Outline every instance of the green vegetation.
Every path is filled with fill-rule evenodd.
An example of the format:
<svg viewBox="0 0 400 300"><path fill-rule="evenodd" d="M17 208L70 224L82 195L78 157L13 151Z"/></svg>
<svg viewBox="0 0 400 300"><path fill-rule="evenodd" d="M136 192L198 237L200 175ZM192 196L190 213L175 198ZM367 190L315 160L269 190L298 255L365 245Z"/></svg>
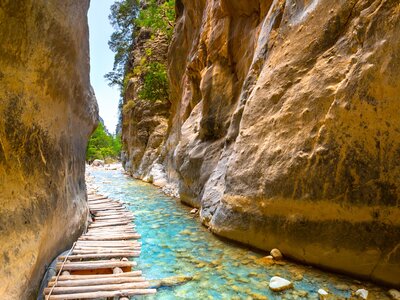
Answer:
<svg viewBox="0 0 400 300"><path fill-rule="evenodd" d="M139 93L139 96L141 99L154 101L168 98L168 85L166 67L165 65L158 62L151 62L148 66L148 68L144 76L144 83L142 88Z"/></svg>
<svg viewBox="0 0 400 300"><path fill-rule="evenodd" d="M133 68L130 57L135 41L135 35L139 29L144 27L151 30L153 39L156 33L164 34L170 39L172 36L175 17L175 0L167 0L161 4L159 0L146 0L145 8L140 10L140 0L116 0L111 7L111 13L108 18L115 30L109 42L110 49L115 53L113 70L104 76L111 85L118 85L121 90L121 96L123 96L129 79L132 75L144 77L145 85L144 90L140 94L141 99L147 100L164 99L168 95L167 84L166 67L159 63L151 62L144 57L141 62L140 67ZM152 53L151 49L146 49L146 56L150 57ZM157 91L151 92L153 82L156 90Z"/></svg>
<svg viewBox="0 0 400 300"><path fill-rule="evenodd" d="M151 29L154 33L159 31L171 38L172 36L174 26L175 14L175 0L168 0L161 4L157 4L158 0L148 0L146 9L141 10L135 24L139 27L145 27Z"/></svg>
<svg viewBox="0 0 400 300"><path fill-rule="evenodd" d="M86 154L86 161L92 161L96 159L107 160L115 160L119 158L121 150L121 136L119 135L115 136L115 137L107 132L103 124L100 122L97 128L92 135L89 141Z"/></svg>
<svg viewBox="0 0 400 300"><path fill-rule="evenodd" d="M119 85L122 89L125 74L127 69L128 69L129 57L131 51L134 43L135 21L139 12L139 0L117 0L111 7L111 14L108 16L111 24L115 30L110 39L109 44L110 49L115 53L113 70L105 75L105 78L108 79L110 85Z"/></svg>

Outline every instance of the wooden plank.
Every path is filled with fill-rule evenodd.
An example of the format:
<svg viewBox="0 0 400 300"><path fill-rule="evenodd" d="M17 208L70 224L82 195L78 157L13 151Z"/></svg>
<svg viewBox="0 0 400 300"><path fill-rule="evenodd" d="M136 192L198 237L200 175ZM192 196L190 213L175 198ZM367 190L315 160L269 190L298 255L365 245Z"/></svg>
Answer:
<svg viewBox="0 0 400 300"><path fill-rule="evenodd" d="M78 286L58 286L53 288L52 293L53 295L59 294L82 293L95 292L100 291L113 291L117 290L136 289L144 289L149 287L151 285L147 282L127 282L129 283L113 284L96 285ZM45 295L49 295L51 288L45 288L44 291Z"/></svg>
<svg viewBox="0 0 400 300"><path fill-rule="evenodd" d="M88 250L93 251L93 250L97 251L101 251L108 252L113 250L116 251L121 252L135 250L139 250L141 249L141 245L136 245L138 246L122 246L114 247L116 246L101 247L87 246L83 246L75 247L76 250Z"/></svg>
<svg viewBox="0 0 400 300"><path fill-rule="evenodd" d="M90 198L88 196L88 201L98 200L107 199L109 198L106 196L98 196L100 197L96 197Z"/></svg>
<svg viewBox="0 0 400 300"><path fill-rule="evenodd" d="M89 228L93 228L108 227L117 225L121 225L130 224L127 222L123 222L125 221L121 222L107 223L105 223L97 224L97 222L95 223L90 224L89 227Z"/></svg>
<svg viewBox="0 0 400 300"><path fill-rule="evenodd" d="M92 299L101 298L122 297L126 297L138 295L142 295L155 294L157 290L153 289L128 289L130 290L110 291L102 291L86 293L67 294L55 295L51 295L48 300L53 300L66 299L64 300L73 299Z"/></svg>
<svg viewBox="0 0 400 300"><path fill-rule="evenodd" d="M109 248L105 249L93 249L89 250L81 249L74 249L72 253L75 254L79 255L84 254L110 254L119 253L127 251L132 251L131 249L129 250L124 249L122 251L118 249L116 250ZM140 249L134 249L134 252L141 252Z"/></svg>
<svg viewBox="0 0 400 300"><path fill-rule="evenodd" d="M126 246L135 246L141 243L135 240L130 240L124 241L120 240L114 241L109 241L89 240L77 240L79 241L75 244L84 246L83 245L87 246L91 245L104 247L105 246L117 246L121 245Z"/></svg>
<svg viewBox="0 0 400 300"><path fill-rule="evenodd" d="M139 251L135 251L127 252L129 251L125 252L113 253L93 254L86 254L70 255L68 256L68 260L85 259L104 258L110 258L129 257L137 257L141 256ZM57 259L63 261L66 257L67 256L61 256Z"/></svg>
<svg viewBox="0 0 400 300"><path fill-rule="evenodd" d="M123 240L136 239L140 239L142 235L138 234L126 234L124 235L120 234L118 235L109 236L93 235L95 236L86 235L79 238L78 240L84 241L85 240L91 241L92 240L110 241Z"/></svg>
<svg viewBox="0 0 400 300"><path fill-rule="evenodd" d="M133 267L137 265L137 263L136 262L128 261L95 261L91 262L87 261L89 262L75 262L65 263L63 267L61 263L57 263L57 270L63 269L68 271L75 270L89 270L102 269L118 267Z"/></svg>
<svg viewBox="0 0 400 300"><path fill-rule="evenodd" d="M126 272L119 274L104 274L98 275L100 274L92 275L62 275L58 277L59 282L60 281L67 280L76 280L91 279L106 278L125 277L135 277L140 276L142 275L142 271L138 270L136 271ZM51 277L51 281L55 281L56 276Z"/></svg>

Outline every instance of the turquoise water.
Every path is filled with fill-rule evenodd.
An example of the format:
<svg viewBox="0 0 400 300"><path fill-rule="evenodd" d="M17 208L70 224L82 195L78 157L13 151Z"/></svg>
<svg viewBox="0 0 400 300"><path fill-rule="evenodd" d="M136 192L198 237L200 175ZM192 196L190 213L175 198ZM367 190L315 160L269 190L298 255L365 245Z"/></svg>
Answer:
<svg viewBox="0 0 400 300"><path fill-rule="evenodd" d="M198 219L189 213L191 209L182 205L179 201L164 195L160 190L149 184L130 178L118 171L90 170L94 182L99 188L100 193L107 194L112 198L124 201L135 216L135 222L137 230L142 236L142 252L140 258L135 259L138 263L138 269L142 270L145 277L150 280L161 279L179 276L191 276L191 280L178 285L158 288L158 293L154 296L140 297L144 299L318 299L317 291L320 287L336 295L339 300L351 297L351 289L366 288L370 291L370 299L387 299L385 291L374 285L357 281L346 277L319 271L313 268L286 262L281 265L263 265L259 259L268 254L247 249L236 244L220 240L201 225ZM278 293L270 291L268 287L269 279L273 276L280 276L294 282L294 289Z"/></svg>

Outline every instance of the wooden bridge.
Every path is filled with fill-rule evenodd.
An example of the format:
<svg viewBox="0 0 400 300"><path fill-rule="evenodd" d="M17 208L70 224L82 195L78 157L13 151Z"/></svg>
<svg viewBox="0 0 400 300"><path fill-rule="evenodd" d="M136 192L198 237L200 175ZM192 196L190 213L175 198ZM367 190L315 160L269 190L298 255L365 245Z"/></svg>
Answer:
<svg viewBox="0 0 400 300"><path fill-rule="evenodd" d="M44 291L45 300L62 299L114 299L127 300L131 296L157 293L155 289L149 289L149 283L142 276L142 271L132 269L137 263L128 259L140 256L141 243L137 240L141 237L135 230L133 222L134 218L133 214L127 210L121 202L93 193L89 193L89 207L92 220L86 233L79 238L66 256L59 256L57 264L57 276L52 277Z"/></svg>

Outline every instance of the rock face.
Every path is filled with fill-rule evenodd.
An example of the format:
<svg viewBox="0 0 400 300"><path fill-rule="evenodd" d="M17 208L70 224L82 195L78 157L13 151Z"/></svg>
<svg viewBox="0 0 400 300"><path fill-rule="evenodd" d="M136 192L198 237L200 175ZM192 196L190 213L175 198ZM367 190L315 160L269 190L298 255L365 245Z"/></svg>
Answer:
<svg viewBox="0 0 400 300"><path fill-rule="evenodd" d="M84 170L85 150L88 138L97 120L97 105L89 81L89 58L87 13L89 0L62 1L58 0L23 0L19 1L2 1L0 7L0 176L0 299L36 299L37 289L46 267L59 252L68 248L85 227L87 212Z"/></svg>
<svg viewBox="0 0 400 300"><path fill-rule="evenodd" d="M146 66L155 63L161 64L165 67L167 62L168 40L166 36L160 33L155 36L146 28L142 28L138 33L133 52L133 58L131 63L133 72L128 74L129 79L124 96L124 100L122 114L122 139L124 147L122 158L124 168L133 176L158 185L162 186L166 184L165 172L163 166L157 163L162 155L162 146L167 133L170 104L167 94L163 99L152 100L142 99L139 95L144 83L144 78L146 71Z"/></svg>
<svg viewBox="0 0 400 300"><path fill-rule="evenodd" d="M286 255L301 261L395 285L400 285L400 207L400 98L400 7L396 0L306 1L280 0L274 1L178 0L175 33L169 52L170 99L172 103L169 133L166 143L164 164L170 182L178 183L181 200L201 209L201 219L215 233L266 250L277 247Z"/></svg>

